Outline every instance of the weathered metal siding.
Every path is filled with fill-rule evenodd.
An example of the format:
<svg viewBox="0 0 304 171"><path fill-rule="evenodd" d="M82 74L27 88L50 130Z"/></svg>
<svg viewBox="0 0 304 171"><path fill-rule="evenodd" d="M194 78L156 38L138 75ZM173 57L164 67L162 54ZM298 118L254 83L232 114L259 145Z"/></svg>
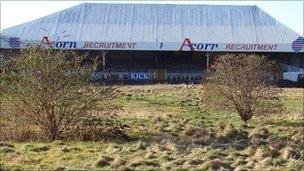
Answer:
<svg viewBox="0 0 304 171"><path fill-rule="evenodd" d="M280 23L256 6L234 6L212 5L180 5L148 4L109 4L86 3L73 7L48 16L23 24L3 30L2 34L6 36L15 36L19 37L23 40L41 40L42 36L48 35L41 27L46 28L51 33L54 41L58 34L66 30L66 34L71 35L63 39L69 41L121 41L144 42L181 42L186 38L190 38L195 42L237 43L279 43L289 44L300 35Z"/></svg>

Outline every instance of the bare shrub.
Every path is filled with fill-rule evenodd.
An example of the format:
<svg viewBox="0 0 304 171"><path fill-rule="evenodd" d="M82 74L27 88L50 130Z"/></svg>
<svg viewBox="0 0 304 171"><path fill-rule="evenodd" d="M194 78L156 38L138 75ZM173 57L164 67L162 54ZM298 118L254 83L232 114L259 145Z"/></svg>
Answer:
<svg viewBox="0 0 304 171"><path fill-rule="evenodd" d="M204 101L205 107L210 106L214 108L214 106L221 109L232 110L237 111L241 118L245 123L256 114L267 114L280 112L283 109L279 97L280 90L274 86L279 78L279 71L278 66L275 61L271 61L264 56L258 56L253 54L249 55L243 54L227 54L218 57L215 62L206 75L204 90Z"/></svg>
<svg viewBox="0 0 304 171"><path fill-rule="evenodd" d="M116 119L115 112L118 108L111 102L119 93L116 88L108 86L95 85L89 81L91 73L97 64L95 61L88 61L85 55L78 55L74 53L65 51L56 51L39 48L33 49L24 49L17 58L6 59L4 64L3 71L0 77L1 82L1 92L3 93L1 121L5 128L11 127L15 135L19 129L25 129L30 125L40 130L44 139L50 141L61 138L68 138L67 135L76 134L73 138L78 139L78 131L86 131L81 134L88 134L92 136L85 139L100 139L99 132L109 129L121 128L119 123ZM106 126L99 126L106 123ZM94 120L99 120L99 122L94 122ZM10 138L16 139L12 135Z"/></svg>

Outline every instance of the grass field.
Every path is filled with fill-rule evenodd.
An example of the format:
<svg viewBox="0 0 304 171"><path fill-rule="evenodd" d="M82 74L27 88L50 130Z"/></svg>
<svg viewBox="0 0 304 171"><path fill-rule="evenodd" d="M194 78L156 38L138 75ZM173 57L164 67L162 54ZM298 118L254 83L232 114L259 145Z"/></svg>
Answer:
<svg viewBox="0 0 304 171"><path fill-rule="evenodd" d="M183 85L172 86L168 85L148 85L146 86L125 86L121 88L125 95L118 98L116 103L124 109L119 114L119 118L130 127L127 133L133 139L129 141L118 140L99 142L68 142L56 141L51 143L35 142L6 142L0 144L0 168L7 169L24 169L28 170L39 169L55 169L59 170L68 169L131 170L186 169L216 170L220 169L229 170L263 170L267 169L276 170L304 170L304 144L303 89L284 89L282 95L285 111L281 114L262 116L254 116L248 123L249 127L245 127L235 111L223 111L219 109L205 110L199 102L202 91L199 86Z"/></svg>

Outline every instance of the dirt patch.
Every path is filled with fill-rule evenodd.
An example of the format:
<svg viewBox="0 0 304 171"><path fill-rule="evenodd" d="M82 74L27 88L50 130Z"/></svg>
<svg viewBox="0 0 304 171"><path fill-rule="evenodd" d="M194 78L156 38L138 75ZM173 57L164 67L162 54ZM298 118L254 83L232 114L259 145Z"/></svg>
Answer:
<svg viewBox="0 0 304 171"><path fill-rule="evenodd" d="M209 170L207 169L214 170L233 170L233 167L229 165L229 164L222 160L217 158L218 159L216 159L209 161L208 161L204 164L203 165L202 169L205 170Z"/></svg>
<svg viewBox="0 0 304 171"><path fill-rule="evenodd" d="M291 147L285 147L285 148L281 150L281 154L282 158L286 160L291 158L296 160L300 158L301 157L300 153L296 151Z"/></svg>
<svg viewBox="0 0 304 171"><path fill-rule="evenodd" d="M25 151L41 152L47 151L51 148L47 145L39 145L35 146L30 144L28 144L24 146Z"/></svg>
<svg viewBox="0 0 304 171"><path fill-rule="evenodd" d="M104 167L110 165L110 162L114 160L113 158L106 156L101 156L95 164L95 166L100 167Z"/></svg>
<svg viewBox="0 0 304 171"><path fill-rule="evenodd" d="M232 138L239 134L239 133L232 124L225 124L224 122L220 122L220 123L216 125L214 132L215 137L218 138L223 139L227 139Z"/></svg>
<svg viewBox="0 0 304 171"><path fill-rule="evenodd" d="M0 142L0 147L5 147L14 148L14 145L9 144L4 142Z"/></svg>

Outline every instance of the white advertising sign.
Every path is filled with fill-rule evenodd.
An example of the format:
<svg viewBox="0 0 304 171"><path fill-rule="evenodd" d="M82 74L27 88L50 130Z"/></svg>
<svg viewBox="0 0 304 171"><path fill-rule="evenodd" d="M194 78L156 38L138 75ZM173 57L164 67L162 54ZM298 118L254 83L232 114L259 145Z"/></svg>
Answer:
<svg viewBox="0 0 304 171"><path fill-rule="evenodd" d="M1 36L1 49L17 49L29 47L35 45L43 45L41 46L57 49L66 49L89 50L135 50L158 51L207 51L230 52L303 52L303 45L298 43L296 39L296 43L284 44L280 44L266 43L262 44L252 43L227 43L205 42L192 42L190 38L185 38L184 41L178 42L114 42L92 41L64 41L64 40L52 42L46 37L43 37L42 40L36 41L23 41L16 37L2 38Z"/></svg>

